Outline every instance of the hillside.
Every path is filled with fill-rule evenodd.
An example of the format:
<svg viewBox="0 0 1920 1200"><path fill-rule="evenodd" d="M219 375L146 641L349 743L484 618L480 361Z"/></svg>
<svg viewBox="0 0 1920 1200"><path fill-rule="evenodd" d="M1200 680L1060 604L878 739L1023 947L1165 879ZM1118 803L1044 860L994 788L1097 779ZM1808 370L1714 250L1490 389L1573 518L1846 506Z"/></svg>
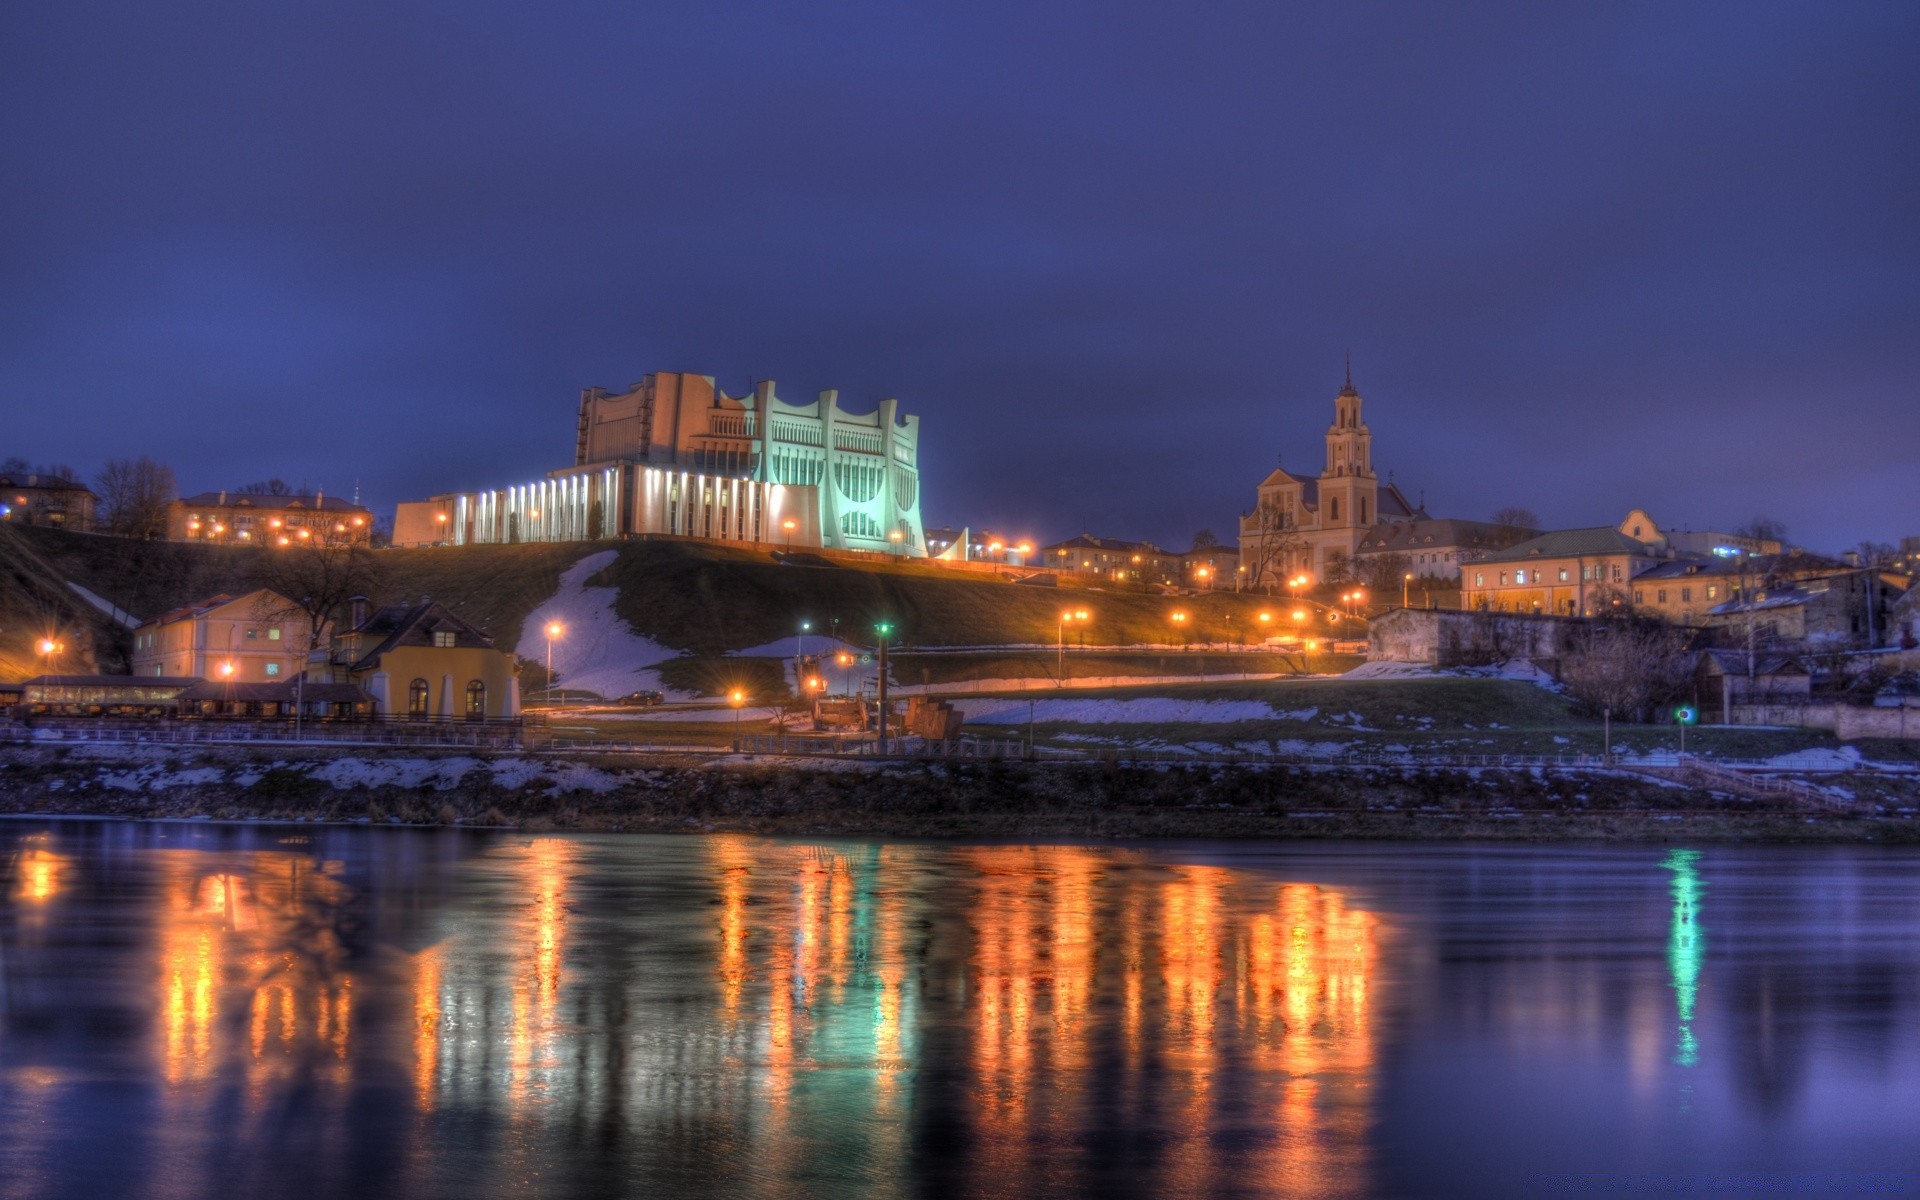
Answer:
<svg viewBox="0 0 1920 1200"><path fill-rule="evenodd" d="M516 647L527 615L555 593L562 571L590 554L612 550L617 558L587 583L616 589L613 609L635 633L667 648L707 655L762 646L791 636L802 619L822 633L837 627L850 641L869 637L874 621L893 621L902 647L1052 645L1062 608L1086 609L1092 619L1068 634L1091 645L1161 645L1248 637L1263 609L1283 616L1284 601L1225 593L1175 598L1094 589L1033 587L913 562L848 565L788 565L763 552L697 543L650 541L392 549L376 552L382 576L373 598L387 603L433 596L488 630L503 647ZM125 670L130 643L127 631L64 585L76 584L139 619L218 592L240 593L256 586L263 548L144 542L7 525L0 530L0 667L12 679L38 670L31 643L54 630L74 649L63 669ZM1184 627L1169 620L1175 609L1190 615Z"/></svg>

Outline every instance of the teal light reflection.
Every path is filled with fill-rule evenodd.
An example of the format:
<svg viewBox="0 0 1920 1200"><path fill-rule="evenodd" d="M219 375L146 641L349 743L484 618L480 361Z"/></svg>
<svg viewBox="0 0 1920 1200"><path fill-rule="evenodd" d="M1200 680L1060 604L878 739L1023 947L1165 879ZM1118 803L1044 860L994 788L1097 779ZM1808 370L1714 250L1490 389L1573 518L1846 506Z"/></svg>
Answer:
<svg viewBox="0 0 1920 1200"><path fill-rule="evenodd" d="M1679 1025L1673 1062L1682 1067L1695 1067L1699 1057L1697 1041L1691 1027L1695 1014L1699 978L1704 960L1705 944L1704 933L1698 922L1698 911L1705 885L1696 868L1701 852L1690 850L1673 850L1661 865L1672 873L1671 893L1673 905L1667 956L1671 985L1674 989Z"/></svg>

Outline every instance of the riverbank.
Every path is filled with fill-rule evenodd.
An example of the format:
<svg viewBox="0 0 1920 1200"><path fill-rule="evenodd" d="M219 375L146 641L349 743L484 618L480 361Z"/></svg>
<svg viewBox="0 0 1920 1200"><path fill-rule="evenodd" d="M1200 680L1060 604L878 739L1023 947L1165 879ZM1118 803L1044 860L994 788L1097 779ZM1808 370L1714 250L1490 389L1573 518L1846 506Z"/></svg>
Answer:
<svg viewBox="0 0 1920 1200"><path fill-rule="evenodd" d="M1322 838L1920 843L1913 780L1849 777L1830 807L1736 798L1617 771L1336 769L1310 767L1111 767L1099 764L959 763L873 764L578 756L565 759L527 756L158 746L31 746L0 750L0 813L155 819L206 818L514 828L528 831L743 832L811 835L1016 838Z"/></svg>

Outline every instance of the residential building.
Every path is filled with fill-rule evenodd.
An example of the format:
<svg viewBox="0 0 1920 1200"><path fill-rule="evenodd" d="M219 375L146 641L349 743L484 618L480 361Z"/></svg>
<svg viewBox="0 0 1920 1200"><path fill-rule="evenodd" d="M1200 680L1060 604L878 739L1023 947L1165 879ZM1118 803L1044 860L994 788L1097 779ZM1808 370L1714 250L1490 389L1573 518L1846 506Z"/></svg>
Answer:
<svg viewBox="0 0 1920 1200"><path fill-rule="evenodd" d="M1459 581L1463 564L1477 561L1486 555L1537 535L1538 530L1520 529L1488 522L1418 516L1414 518L1377 524L1364 532L1354 555L1355 574L1363 577L1386 570L1397 575L1411 574L1417 579Z"/></svg>
<svg viewBox="0 0 1920 1200"><path fill-rule="evenodd" d="M1275 585L1301 574L1320 582L1352 561L1369 531L1379 524L1427 518L1427 514L1409 501L1392 483L1380 483L1371 460L1371 433L1362 416L1362 398L1353 385L1350 372L1345 385L1334 399L1334 421L1326 433L1326 465L1317 477L1297 475L1278 467L1258 485L1255 509L1241 515L1238 531L1239 562L1249 586Z"/></svg>
<svg viewBox="0 0 1920 1200"><path fill-rule="evenodd" d="M1217 545L1192 549L1180 555L1180 579L1183 586L1199 590L1234 590L1243 583L1239 550L1234 547Z"/></svg>
<svg viewBox="0 0 1920 1200"><path fill-rule="evenodd" d="M65 475L34 472L0 475L0 521L65 529L77 532L90 532L94 529L97 498L85 485Z"/></svg>
<svg viewBox="0 0 1920 1200"><path fill-rule="evenodd" d="M1905 650L1920 648L1920 586L1912 586L1895 599L1888 610L1886 644Z"/></svg>
<svg viewBox="0 0 1920 1200"><path fill-rule="evenodd" d="M1637 577L1668 561L1668 550L1657 526L1643 510L1634 509L1617 525L1547 532L1502 550L1488 552L1463 568L1462 599L1464 608L1490 611L1527 612L1581 616L1620 609L1631 604L1631 585Z"/></svg>
<svg viewBox="0 0 1920 1200"><path fill-rule="evenodd" d="M1707 626L1725 631L1725 640L1732 644L1750 643L1771 647L1788 646L1809 649L1864 649L1870 645L1863 588L1855 581L1845 580L1817 580L1757 590L1744 597L1715 606L1704 615Z"/></svg>
<svg viewBox="0 0 1920 1200"><path fill-rule="evenodd" d="M284 547L321 540L364 546L370 544L374 522L371 509L321 493L306 495L275 495L220 491L205 492L178 500L169 507L168 536L170 540Z"/></svg>
<svg viewBox="0 0 1920 1200"><path fill-rule="evenodd" d="M133 675L145 677L201 679L224 683L270 683L289 680L306 668L309 621L288 599L263 588L240 596L221 594L166 612L134 629Z"/></svg>
<svg viewBox="0 0 1920 1200"><path fill-rule="evenodd" d="M371 697L376 715L440 721L478 721L516 718L520 709L518 671L512 655L497 649L488 634L427 598L417 604L373 607L362 598L355 598L349 630L334 637L327 653L333 683L355 683Z"/></svg>
<svg viewBox="0 0 1920 1200"><path fill-rule="evenodd" d="M1056 571L1103 577L1115 581L1170 585L1177 584L1183 579L1183 561L1179 554L1167 551L1150 542L1101 537L1084 533L1075 537L1042 547L1038 556L1038 564Z"/></svg>
<svg viewBox="0 0 1920 1200"><path fill-rule="evenodd" d="M1734 707L1740 705L1805 705L1811 698L1811 673L1793 656L1770 651L1750 652L1740 649L1708 649L1700 655L1696 678L1698 695L1716 723L1730 723Z"/></svg>
<svg viewBox="0 0 1920 1200"><path fill-rule="evenodd" d="M1724 640L1732 645L1753 644L1822 650L1867 649L1899 642L1894 613L1898 600L1885 589L1877 571L1857 569L1803 578L1786 578L1764 584L1705 611L1703 624L1722 631Z"/></svg>
<svg viewBox="0 0 1920 1200"><path fill-rule="evenodd" d="M454 493L400 505L395 522L395 544L587 540L638 535L661 535L871 551L919 557L928 553L921 517L917 417L903 414L896 399L882 399L872 413L850 413L840 408L837 391L823 391L811 405L790 405L776 398L774 381L761 381L744 397L731 397L710 377L661 371L617 394L596 387L584 390L578 410L575 463L527 484L488 491Z"/></svg>

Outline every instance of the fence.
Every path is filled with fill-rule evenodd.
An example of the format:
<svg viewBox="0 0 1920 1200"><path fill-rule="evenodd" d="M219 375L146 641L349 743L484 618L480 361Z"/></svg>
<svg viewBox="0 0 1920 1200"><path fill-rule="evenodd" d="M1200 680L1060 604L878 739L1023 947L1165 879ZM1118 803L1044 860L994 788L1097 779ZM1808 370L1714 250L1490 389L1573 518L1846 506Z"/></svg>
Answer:
<svg viewBox="0 0 1920 1200"><path fill-rule="evenodd" d="M524 731L517 722L412 722L408 721L310 722L297 727L290 721L262 722L231 721L139 722L107 718L103 719L37 720L32 724L0 722L0 743L171 744L250 744L431 747L485 749L515 749L524 745Z"/></svg>

